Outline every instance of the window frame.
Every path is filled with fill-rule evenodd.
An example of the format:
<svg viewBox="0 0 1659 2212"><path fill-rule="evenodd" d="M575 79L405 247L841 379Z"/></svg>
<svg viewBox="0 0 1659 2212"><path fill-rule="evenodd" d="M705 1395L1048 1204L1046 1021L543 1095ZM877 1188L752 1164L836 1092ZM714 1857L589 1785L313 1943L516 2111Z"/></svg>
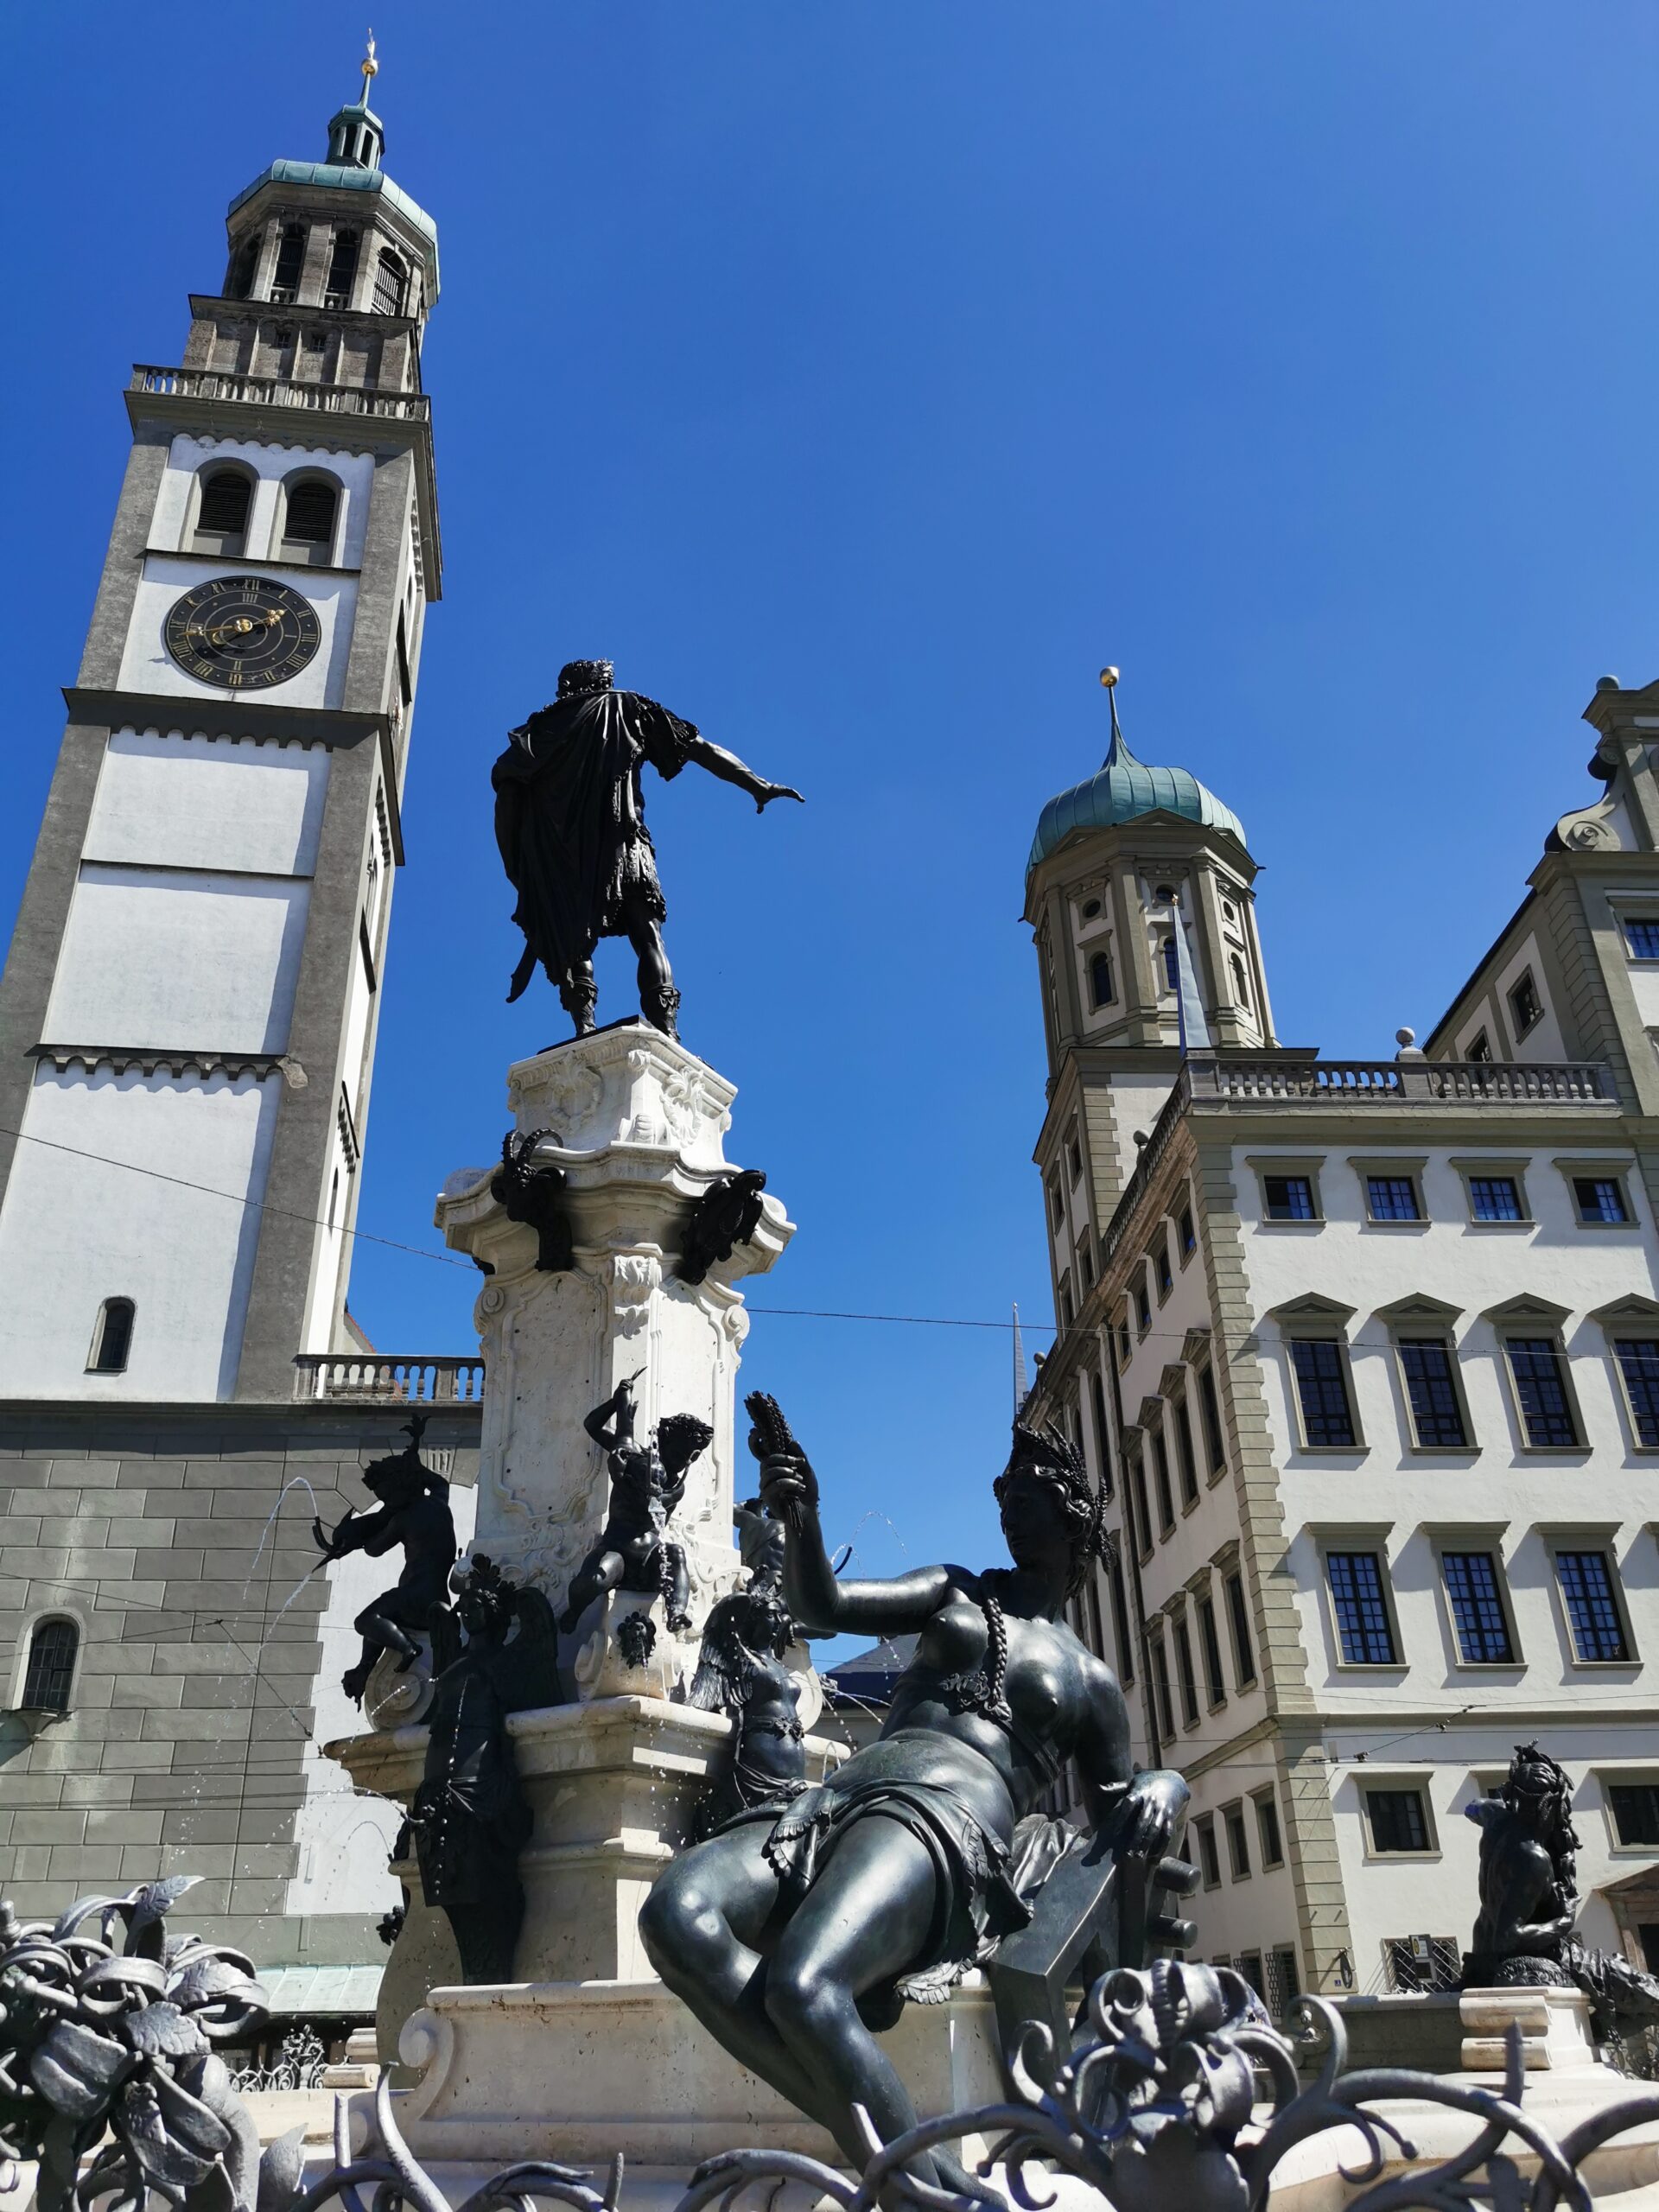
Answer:
<svg viewBox="0 0 1659 2212"><path fill-rule="evenodd" d="M1414 1457L1470 1460L1479 1456L1482 1446L1475 1428L1463 1376L1463 1351L1455 1330L1464 1309L1427 1295L1418 1294L1376 1309L1373 1318L1382 1322L1388 1334L1402 1433L1408 1450ZM1433 1340L1442 1342L1448 1352L1449 1377L1464 1433L1463 1444L1423 1443L1419 1434L1403 1353L1404 1345Z"/></svg>
<svg viewBox="0 0 1659 2212"><path fill-rule="evenodd" d="M1243 1798L1235 1798L1217 1808L1223 1833L1226 1840L1228 1871L1230 1883L1235 1885L1251 1879L1253 1872L1249 1848L1249 1826L1243 1811Z"/></svg>
<svg viewBox="0 0 1659 2212"><path fill-rule="evenodd" d="M1256 1176L1260 1213L1255 1227L1275 1233L1308 1233L1323 1228L1326 1219L1321 1189L1321 1173L1326 1164L1325 1154L1249 1154L1244 1163ZM1306 1179L1313 1211L1308 1217L1272 1216L1268 1209L1268 1182L1286 1178Z"/></svg>
<svg viewBox="0 0 1659 2212"><path fill-rule="evenodd" d="M1160 1222L1147 1253L1159 1307L1166 1305L1174 1288L1176 1272L1170 1254L1170 1224L1166 1220Z"/></svg>
<svg viewBox="0 0 1659 2212"><path fill-rule="evenodd" d="M1267 1317L1276 1324L1284 1350L1284 1376L1296 1452L1316 1458L1357 1458L1369 1450L1355 1386L1348 1332L1356 1309L1315 1294L1272 1308ZM1294 1346L1299 1342L1334 1344L1338 1353L1338 1379L1345 1398L1352 1440L1347 1445L1309 1442Z"/></svg>
<svg viewBox="0 0 1659 2212"><path fill-rule="evenodd" d="M1163 1741L1173 1745L1178 1732L1174 1725L1173 1700L1166 1643L1160 1624L1147 1625L1147 1635L1149 1674L1154 1716Z"/></svg>
<svg viewBox="0 0 1659 2212"><path fill-rule="evenodd" d="M1202 1725L1203 1711L1198 1675L1192 1647L1191 1625L1186 1618L1186 1608L1183 1605L1170 1611L1170 1637L1175 1661L1175 1684L1179 1697L1182 1732L1190 1732Z"/></svg>
<svg viewBox="0 0 1659 2212"><path fill-rule="evenodd" d="M1192 1816L1191 1825L1197 1837L1201 1887L1206 1891L1219 1890L1223 1885L1221 1857L1216 1833L1216 1813L1208 1812Z"/></svg>
<svg viewBox="0 0 1659 2212"><path fill-rule="evenodd" d="M1198 1650L1202 1660L1207 1710L1213 1713L1224 1707L1229 1699L1222 1643L1213 1595L1206 1570L1202 1586L1193 1593L1193 1609L1198 1628Z"/></svg>
<svg viewBox="0 0 1659 2212"><path fill-rule="evenodd" d="M246 560L260 557L253 545L253 528L261 482L259 472L236 456L213 455L202 461L194 472L186 508L180 552L211 559ZM248 506L240 532L204 531L200 519L203 497L208 477L222 474L239 477L248 488Z"/></svg>
<svg viewBox="0 0 1659 2212"><path fill-rule="evenodd" d="M1195 1211L1190 1198L1182 1201L1174 1219L1176 1236L1178 1265L1184 1269L1196 1254L1198 1248Z"/></svg>
<svg viewBox="0 0 1659 2212"><path fill-rule="evenodd" d="M1424 1173L1428 1163L1427 1155L1349 1155L1346 1162L1357 1178L1361 1204L1361 1218L1363 1227L1391 1230L1417 1230L1430 1225L1431 1218L1424 1196ZM1370 1184L1372 1178L1409 1182L1417 1211L1412 1218L1376 1215L1373 1209Z"/></svg>
<svg viewBox="0 0 1659 2212"><path fill-rule="evenodd" d="M1356 1777L1365 1863L1418 1864L1443 1856L1428 1777L1421 1771L1375 1771L1368 1765L1363 1776ZM1416 1795L1421 1810L1427 1842L1423 1850L1377 1849L1370 1800L1372 1792Z"/></svg>
<svg viewBox="0 0 1659 2212"><path fill-rule="evenodd" d="M1514 1450L1532 1458L1584 1458L1590 1451L1589 1434L1573 1379L1573 1362L1565 1344L1565 1325L1571 1318L1570 1310L1530 1295L1522 1295L1486 1310L1482 1318L1492 1324L1497 1345L1498 1359L1515 1435ZM1564 1401L1576 1438L1573 1443L1534 1443L1529 1436L1511 1348L1518 1341L1547 1341L1553 1348Z"/></svg>
<svg viewBox="0 0 1659 2212"><path fill-rule="evenodd" d="M1640 1649L1635 1636L1617 1548L1618 1524L1579 1524L1542 1529L1550 1565L1550 1589L1567 1666L1583 1673L1605 1675L1630 1671L1643 1664ZM1560 1561L1562 1554L1600 1553L1606 1565L1610 1594L1624 1644L1624 1656L1585 1659L1580 1656L1560 1576Z"/></svg>
<svg viewBox="0 0 1659 2212"><path fill-rule="evenodd" d="M327 469L308 463L280 479L277 486L277 507L272 531L273 561L284 566L334 567L340 565L334 556L340 546L346 502L346 488L341 479ZM310 483L326 486L334 495L334 516L327 541L290 539L286 532L292 492Z"/></svg>
<svg viewBox="0 0 1659 2212"><path fill-rule="evenodd" d="M1189 1395L1183 1373L1181 1381L1172 1392L1169 1400L1169 1419L1175 1438L1175 1460L1179 1479L1182 1515L1188 1514L1197 1508L1202 1497L1202 1486L1192 1420Z"/></svg>
<svg viewBox="0 0 1659 2212"><path fill-rule="evenodd" d="M1193 1384L1199 1399L1200 1427L1205 1440L1206 1463L1206 1481L1212 1485L1224 1478L1229 1467L1224 1427L1222 1418L1213 1359L1193 1363Z"/></svg>
<svg viewBox="0 0 1659 2212"><path fill-rule="evenodd" d="M1644 927L1659 931L1659 909L1632 911L1620 905L1615 910L1627 963L1633 966L1659 968L1659 949L1650 954L1638 953L1633 949L1630 933L1632 927Z"/></svg>
<svg viewBox="0 0 1659 2212"><path fill-rule="evenodd" d="M1276 1789L1272 1784L1249 1792L1256 1819L1257 1840L1262 1872L1275 1871L1285 1865L1284 1829ZM1270 1817L1274 1846L1273 1855L1269 1856L1268 1827L1263 1817L1264 1810Z"/></svg>
<svg viewBox="0 0 1659 2212"><path fill-rule="evenodd" d="M1659 1843L1622 1841L1611 1793L1615 1788L1639 1787L1652 1789L1659 1797L1659 1765L1643 1767L1633 1764L1591 1768L1601 1796L1601 1808L1607 1834L1608 1855L1626 1859L1654 1859Z"/></svg>
<svg viewBox="0 0 1659 2212"><path fill-rule="evenodd" d="M1116 1004L1116 976L1109 944L1102 944L1085 949L1085 969L1090 1000L1090 1013L1098 1013ZM1107 990L1101 992L1099 970L1103 967Z"/></svg>
<svg viewBox="0 0 1659 2212"><path fill-rule="evenodd" d="M1592 1157L1564 1155L1555 1157L1552 1163L1563 1177L1575 1228L1594 1231L1627 1232L1640 1231L1643 1225L1633 1203L1630 1179L1631 1161L1627 1156L1612 1160ZM1583 1212L1577 1187L1580 1180L1611 1183L1617 1189L1624 1216L1616 1221Z"/></svg>
<svg viewBox="0 0 1659 2212"><path fill-rule="evenodd" d="M1463 1184L1466 1227L1483 1233L1529 1231L1538 1226L1527 1188L1527 1173L1533 1164L1531 1155L1519 1156L1493 1155L1452 1156L1447 1164L1458 1173ZM1516 1220L1484 1218L1475 1211L1472 1186L1476 1180L1505 1180L1513 1182L1520 1212Z"/></svg>
<svg viewBox="0 0 1659 2212"><path fill-rule="evenodd" d="M1512 1036L1517 1043L1535 1029L1543 1020L1548 1010L1545 1000L1534 974L1532 963L1529 962L1504 991L1504 1006L1510 1017ZM1534 1010L1529 1019L1523 1019L1516 1001L1523 989L1530 990Z"/></svg>
<svg viewBox="0 0 1659 2212"><path fill-rule="evenodd" d="M95 1321L84 1371L89 1375L115 1376L124 1375L130 1367L133 1342L137 1326L137 1300L124 1294L111 1294L101 1301ZM118 1363L103 1364L102 1355L111 1306L123 1306L128 1309L127 1331L123 1357Z"/></svg>
<svg viewBox="0 0 1659 2212"><path fill-rule="evenodd" d="M1434 1560L1437 1594L1452 1666L1461 1674L1514 1676L1523 1672L1528 1663L1522 1641L1503 1546L1507 1522L1439 1525L1427 1529ZM1497 1599L1503 1618L1511 1654L1508 1659L1467 1659L1463 1656L1445 1563L1446 1554L1467 1555L1484 1553L1492 1560Z"/></svg>
<svg viewBox="0 0 1659 2212"><path fill-rule="evenodd" d="M74 1604L53 1603L25 1616L20 1624L12 1666L8 1707L11 1712L40 1713L48 1719L67 1717L77 1709L76 1698L89 1641L88 1624L82 1610ZM64 1624L74 1632L76 1642L64 1704L60 1707L27 1707L24 1700L35 1632L53 1624Z"/></svg>
<svg viewBox="0 0 1659 2212"><path fill-rule="evenodd" d="M1408 1666L1395 1600L1389 1546L1394 1523L1330 1523L1313 1529L1319 1559L1319 1580L1333 1668L1341 1674L1367 1679L1404 1673ZM1344 1654L1340 1618L1330 1574L1331 1554L1372 1554L1377 1561L1379 1592L1394 1656L1388 1660L1350 1659Z"/></svg>
<svg viewBox="0 0 1659 2212"><path fill-rule="evenodd" d="M1659 1303L1636 1294L1594 1310L1588 1318L1600 1327L1605 1342L1607 1361L1612 1371L1614 1395L1619 1406L1625 1429L1627 1451L1645 1457L1659 1457L1659 1439L1650 1445L1642 1440L1628 1378L1617 1349L1621 1342L1651 1342L1659 1346Z"/></svg>
<svg viewBox="0 0 1659 2212"><path fill-rule="evenodd" d="M1236 1560L1221 1569L1224 1599L1233 1649L1235 1688L1240 1693L1260 1686L1260 1670L1255 1656L1255 1628L1242 1561ZM1243 1639L1249 1637L1248 1649Z"/></svg>

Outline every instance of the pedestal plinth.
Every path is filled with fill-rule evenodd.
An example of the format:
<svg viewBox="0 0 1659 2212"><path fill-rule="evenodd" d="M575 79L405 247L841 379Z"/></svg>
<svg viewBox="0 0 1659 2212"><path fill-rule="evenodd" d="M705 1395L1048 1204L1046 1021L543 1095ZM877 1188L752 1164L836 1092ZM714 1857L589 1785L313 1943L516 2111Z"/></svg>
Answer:
<svg viewBox="0 0 1659 2212"><path fill-rule="evenodd" d="M570 1578L603 1529L609 1494L605 1457L582 1430L582 1417L635 1370L640 1433L672 1413L694 1414L713 1427L712 1443L694 1464L669 1533L685 1548L692 1580L694 1639L713 1600L733 1585L737 1571L731 1523L735 1462L734 1382L747 1321L737 1281L770 1268L794 1232L781 1205L768 1194L754 1235L693 1286L676 1274L697 1201L732 1169L722 1149L735 1088L682 1046L645 1025L631 1023L554 1047L509 1069L508 1101L520 1137L545 1131L532 1157L565 1179L556 1202L571 1228L575 1265L554 1273L540 1270L537 1230L512 1219L491 1192L492 1170L464 1171L448 1182L435 1214L448 1243L492 1269L474 1311L486 1367L474 1543L517 1580L529 1580L562 1606Z"/></svg>

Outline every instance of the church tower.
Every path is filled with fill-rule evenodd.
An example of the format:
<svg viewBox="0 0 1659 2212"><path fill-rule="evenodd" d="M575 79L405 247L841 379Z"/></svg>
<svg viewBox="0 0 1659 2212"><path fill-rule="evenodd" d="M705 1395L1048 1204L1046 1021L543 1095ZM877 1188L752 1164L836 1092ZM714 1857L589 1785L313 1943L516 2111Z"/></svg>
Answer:
<svg viewBox="0 0 1659 2212"><path fill-rule="evenodd" d="M401 862L400 804L426 607L441 591L429 404L420 381L422 333L439 287L435 226L385 172L372 41L361 96L333 118L323 161L276 161L231 202L223 286L195 296L181 365L136 368L126 397L133 442L55 773L0 989L0 1397L146 1403L290 1398L296 1354L340 1349L394 868Z"/></svg>

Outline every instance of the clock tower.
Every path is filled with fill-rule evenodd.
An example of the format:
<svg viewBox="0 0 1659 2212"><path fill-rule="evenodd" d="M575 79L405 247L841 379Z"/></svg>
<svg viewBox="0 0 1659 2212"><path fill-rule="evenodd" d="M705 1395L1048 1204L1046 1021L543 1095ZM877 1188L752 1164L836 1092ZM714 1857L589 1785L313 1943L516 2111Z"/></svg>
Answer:
<svg viewBox="0 0 1659 2212"><path fill-rule="evenodd" d="M385 172L372 41L362 96L333 118L324 160L275 162L231 202L223 285L196 297L181 364L136 368L126 397L133 442L60 754L0 994L0 1397L143 1403L291 1398L295 1355L346 1347L344 1312L410 723L426 607L441 590L429 409L419 375L423 325L439 290L435 226Z"/></svg>

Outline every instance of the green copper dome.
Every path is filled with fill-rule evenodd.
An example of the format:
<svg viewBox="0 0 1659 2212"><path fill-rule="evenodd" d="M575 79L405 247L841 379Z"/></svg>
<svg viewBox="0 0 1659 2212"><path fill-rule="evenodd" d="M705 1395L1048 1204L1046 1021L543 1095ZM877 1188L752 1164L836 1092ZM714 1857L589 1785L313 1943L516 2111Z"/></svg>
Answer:
<svg viewBox="0 0 1659 2212"><path fill-rule="evenodd" d="M1027 876L1075 831L1111 828L1160 810L1234 837L1243 847L1247 841L1240 819L1186 769L1143 765L1129 751L1118 727L1114 700L1112 742L1100 770L1089 779L1051 798L1042 810L1027 866Z"/></svg>

